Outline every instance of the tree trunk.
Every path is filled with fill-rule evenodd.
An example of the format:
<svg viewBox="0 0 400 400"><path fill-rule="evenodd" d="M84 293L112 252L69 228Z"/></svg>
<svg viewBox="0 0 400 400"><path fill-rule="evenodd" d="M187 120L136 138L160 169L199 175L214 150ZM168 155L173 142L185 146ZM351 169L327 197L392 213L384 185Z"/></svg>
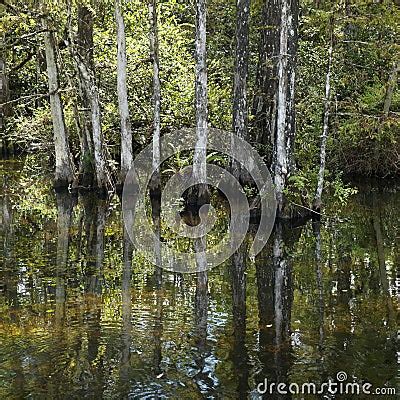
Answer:
<svg viewBox="0 0 400 400"><path fill-rule="evenodd" d="M287 141L288 163L288 177L292 174L296 168L295 163L294 155L296 132L296 119L295 96L297 57L298 41L298 29L299 7L299 0L290 0L290 13L288 17L288 59L287 63L288 75L287 111Z"/></svg>
<svg viewBox="0 0 400 400"><path fill-rule="evenodd" d="M248 362L247 351L245 343L246 329L246 265L248 249L248 243L246 241L241 244L239 248L232 256L231 272L232 282L232 291L234 326L234 344L232 354L232 360L235 368L235 372L238 377L238 392L240 398L245 398L248 391ZM233 112L233 131L235 135L242 139L247 140L248 136L247 82L248 74L249 32L250 0L237 0L236 36ZM248 181L247 175L236 158L241 150L232 145L232 153L234 157L232 161L233 175L243 183ZM237 215L232 217L237 223L241 223L242 215Z"/></svg>
<svg viewBox="0 0 400 400"><path fill-rule="evenodd" d="M237 0L237 7L236 34L236 50L235 63L234 86L233 115L233 132L240 138L246 140L248 135L248 121L247 98L248 59L249 49L249 27L250 5L250 0ZM241 176L241 165L237 162L233 161L233 174L238 180ZM233 154L241 149L232 148Z"/></svg>
<svg viewBox="0 0 400 400"><path fill-rule="evenodd" d="M83 117L79 124L80 128L81 155L80 166L80 183L84 186L92 186L94 181L94 156L93 141L91 135L92 131L91 114L91 109L90 100L85 91L81 80L79 80L79 94L81 106L83 110ZM94 68L93 43L93 17L92 13L86 6L78 5L78 20L77 43L77 52L82 60L84 60L92 71Z"/></svg>
<svg viewBox="0 0 400 400"><path fill-rule="evenodd" d="M153 167L154 175L150 183L150 189L153 195L157 195L160 191L160 173L159 169L160 159L160 140L161 120L160 116L161 112L161 87L159 73L159 46L158 39L157 6L156 0L149 0L148 6L149 10L150 30L149 38L150 40L150 52L153 63L153 105L154 109L153 146Z"/></svg>
<svg viewBox="0 0 400 400"><path fill-rule="evenodd" d="M0 61L0 103L5 103L9 100L8 81L6 71L6 63L3 57ZM0 108L0 129L4 132L5 124L5 120L7 113L7 106L2 105ZM0 158L2 155L7 156L7 144L5 138L0 138Z"/></svg>
<svg viewBox="0 0 400 400"><path fill-rule="evenodd" d="M95 163L97 183L98 188L103 189L107 188L107 176L105 163L103 151L103 137L101 128L101 124L100 103L98 89L92 78L89 82L91 82L88 92L90 93L91 107L91 111L92 115L91 120L92 122L94 151L95 159Z"/></svg>
<svg viewBox="0 0 400 400"><path fill-rule="evenodd" d="M49 31L45 19L42 19L43 27L48 30L44 34L44 39L46 55L47 70L51 109L53 125L56 164L55 177L55 187L67 186L73 182L74 176L69 147L66 127L65 124L62 104L59 92L59 81L57 64L56 59L56 47L53 32Z"/></svg>
<svg viewBox="0 0 400 400"><path fill-rule="evenodd" d="M121 126L121 182L123 182L132 165L133 159L132 136L128 101L127 84L127 65L126 50L125 27L124 20L121 8L121 0L115 0L115 14L117 29L117 86L119 110Z"/></svg>
<svg viewBox="0 0 400 400"><path fill-rule="evenodd" d="M287 177L295 169L294 148L296 128L295 119L295 92L297 48L298 38L298 24L299 4L298 0L273 0L265 2L263 13L264 25L261 37L259 62L256 80L257 92L253 102L253 114L255 118L256 138L259 143L268 146L267 155L272 165L278 205L278 214L282 214L284 206L284 197L283 193L286 186Z"/></svg>
<svg viewBox="0 0 400 400"><path fill-rule="evenodd" d="M78 19L77 46L77 50L82 59L86 60L91 69L95 68L94 67L94 59L93 28L94 24L92 12L84 5L78 5Z"/></svg>
<svg viewBox="0 0 400 400"><path fill-rule="evenodd" d="M278 66L278 81L277 104L277 110L276 133L274 147L274 181L276 193L278 210L278 214L282 212L283 208L283 193L285 188L288 171L288 156L286 146L286 128L287 106L288 80L287 68L288 38L288 21L290 14L287 0L282 0L281 16L280 37L279 57Z"/></svg>
<svg viewBox="0 0 400 400"><path fill-rule="evenodd" d="M313 209L318 212L320 211L322 203L322 194L323 190L324 178L326 159L326 147L328 135L329 125L330 104L331 94L331 85L330 81L331 75L332 58L333 48L333 25L332 27L330 45L328 52L328 65L326 77L325 89L324 112L323 127L323 131L321 136L320 159L320 164L316 191L313 203Z"/></svg>
<svg viewBox="0 0 400 400"><path fill-rule="evenodd" d="M107 174L103 151L103 138L101 126L100 100L97 86L94 79L93 73L89 70L87 66L80 58L74 50L73 55L80 73L80 77L82 80L83 89L90 102L90 113L92 129L92 136L94 152L97 187L104 190L107 186Z"/></svg>
<svg viewBox="0 0 400 400"><path fill-rule="evenodd" d="M384 118L388 117L392 101L394 89L396 85L398 73L400 69L400 60L397 60L393 65L393 70L391 71L387 85L386 93L383 112Z"/></svg>
<svg viewBox="0 0 400 400"><path fill-rule="evenodd" d="M79 76L79 81L82 91L88 102L90 115L89 119L91 124L92 133L91 142L93 143L94 161L96 176L96 184L98 189L106 190L107 186L107 172L104 154L103 143L103 138L101 126L101 118L99 94L95 79L95 70L90 49L82 54L82 50L79 45L74 39L72 31L71 25L69 22L69 33L70 49L73 60L74 59ZM93 31L89 23L89 27L87 31L89 35L93 35ZM93 39L85 40L89 47ZM85 21L88 22L88 17L85 15Z"/></svg>
<svg viewBox="0 0 400 400"><path fill-rule="evenodd" d="M263 19L264 21L261 32L258 67L256 79L256 94L253 103L253 114L255 118L256 139L258 143L269 146L268 153L269 162L272 163L272 146L274 141L276 122L276 104L277 82L277 72L279 48L280 28L280 16L281 0L273 0L269 1L265 1L263 9Z"/></svg>
<svg viewBox="0 0 400 400"><path fill-rule="evenodd" d="M194 154L193 165L193 175L194 181L200 183L197 188L197 200L199 203L207 201L208 193L206 181L206 155L208 126L207 122L208 116L207 81L206 50L206 0L196 0L196 44L195 48L196 66L195 98L196 100L196 133L197 137ZM193 202L193 196L191 202Z"/></svg>

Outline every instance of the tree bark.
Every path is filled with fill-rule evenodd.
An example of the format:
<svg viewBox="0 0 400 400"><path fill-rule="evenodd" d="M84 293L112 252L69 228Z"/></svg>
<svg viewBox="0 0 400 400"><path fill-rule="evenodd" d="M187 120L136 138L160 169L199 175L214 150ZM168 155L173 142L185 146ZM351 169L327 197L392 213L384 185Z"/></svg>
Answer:
<svg viewBox="0 0 400 400"><path fill-rule="evenodd" d="M59 91L59 80L56 56L56 46L53 33L48 29L46 20L42 18L42 23L45 29L44 38L46 57L48 82L50 97L50 103L52 116L54 137L56 165L55 174L55 187L67 186L73 182L74 174L71 159L67 133L64 117L63 108Z"/></svg>
<svg viewBox="0 0 400 400"><path fill-rule="evenodd" d="M208 196L206 180L206 153L207 143L208 125L207 121L208 117L207 78L206 53L206 0L196 0L196 44L195 48L196 66L195 98L196 106L196 132L197 138L195 146L193 165L193 176L195 181L200 183L197 188L197 200L200 202L205 202Z"/></svg>
<svg viewBox="0 0 400 400"><path fill-rule="evenodd" d="M104 154L103 143L103 136L101 126L101 115L99 93L95 78L95 69L90 49L82 55L79 44L75 39L72 31L71 22L71 4L68 2L68 32L71 55L75 63L79 78L79 82L82 91L88 102L90 115L87 116L91 123L92 135L90 139L93 144L94 162L97 188L103 191L107 189L107 171ZM93 31L89 23L88 34L93 36ZM86 42L90 44L93 39L90 39ZM85 19L88 25L88 18L86 15Z"/></svg>
<svg viewBox="0 0 400 400"><path fill-rule="evenodd" d="M383 112L384 118L388 117L392 101L394 89L396 85L398 73L400 69L400 60L396 60L398 61L394 62L392 71L391 71L387 85L386 93Z"/></svg>
<svg viewBox="0 0 400 400"><path fill-rule="evenodd" d="M0 60L0 104L7 103L9 100L8 81L6 71L6 63L3 57ZM0 129L4 131L5 120L7 113L8 106L0 105ZM2 155L6 156L7 150L7 144L5 138L0 138L0 156Z"/></svg>
<svg viewBox="0 0 400 400"><path fill-rule="evenodd" d="M288 171L288 157L286 145L286 128L287 106L288 80L287 68L288 38L288 20L290 13L287 0L282 0L281 16L280 37L279 57L278 66L278 78L277 109L276 132L274 147L274 181L277 199L278 215L283 211L283 193L285 188Z"/></svg>
<svg viewBox="0 0 400 400"><path fill-rule="evenodd" d="M77 48L78 52L82 59L86 60L91 69L95 68L94 67L94 55L93 32L93 28L94 24L92 12L86 6L82 5L78 5L78 11L77 9L78 17Z"/></svg>
<svg viewBox="0 0 400 400"><path fill-rule="evenodd" d="M81 79L79 79L79 94L81 106L83 110L83 117L81 122L79 120L81 149L80 170L80 183L84 186L92 186L94 181L94 156L93 141L91 135L92 131L91 114L91 108L90 101L84 89ZM82 60L84 60L92 71L94 68L93 41L93 17L92 13L86 6L78 5L78 19L77 42L77 52ZM80 113L76 114L79 118Z"/></svg>
<svg viewBox="0 0 400 400"><path fill-rule="evenodd" d="M267 156L272 163L272 146L274 141L276 122L276 104L277 82L277 71L279 50L280 26L280 16L281 0L266 0L263 9L263 24L261 32L258 66L256 80L256 85L257 91L253 101L253 114L255 118L255 125L256 133L255 138L258 143L265 145L269 147Z"/></svg>
<svg viewBox="0 0 400 400"><path fill-rule="evenodd" d="M92 129L92 136L94 152L94 158L96 174L97 187L104 190L107 186L107 174L103 150L103 138L101 126L101 121L100 102L98 90L92 71L90 71L85 63L74 50L71 50L79 71L83 89L90 102L90 114Z"/></svg>
<svg viewBox="0 0 400 400"><path fill-rule="evenodd" d="M155 195L160 192L160 185L161 185L159 168L160 160L160 141L161 119L160 115L161 113L161 88L159 72L159 49L158 34L157 11L157 4L156 0L149 0L148 6L149 10L150 30L149 38L150 40L150 53L153 64L153 107L154 111L153 132L153 162L152 160L154 175L150 183L150 190Z"/></svg>
<svg viewBox="0 0 400 400"><path fill-rule="evenodd" d="M324 178L326 159L326 147L329 129L330 102L331 98L331 81L330 83L331 75L332 60L333 46L333 25L332 27L330 45L328 52L328 65L326 77L325 88L324 112L323 125L323 131L321 136L320 159L320 164L316 191L313 203L313 209L318 212L320 211L322 203L322 194L323 190Z"/></svg>
<svg viewBox="0 0 400 400"><path fill-rule="evenodd" d="M247 140L248 132L247 88L248 68L249 40L249 28L250 6L250 0L237 0L237 7L236 34L236 48L234 82L233 118L233 131L239 138ZM233 174L237 179L241 177L241 165L237 162L233 161ZM241 149L232 148L233 154Z"/></svg>
<svg viewBox="0 0 400 400"><path fill-rule="evenodd" d="M121 126L121 181L123 182L132 165L133 161L132 134L128 101L127 84L127 63L126 50L125 27L124 19L121 8L121 0L115 0L115 14L117 29L117 86L119 110Z"/></svg>
<svg viewBox="0 0 400 400"><path fill-rule="evenodd" d="M288 177L296 170L294 155L296 132L296 110L295 106L296 80L297 56L298 44L298 29L299 7L299 0L289 0L290 4L290 13L288 17L288 62L287 66L288 82L287 107L287 140L288 162Z"/></svg>
<svg viewBox="0 0 400 400"><path fill-rule="evenodd" d="M295 116L295 92L298 37L298 24L299 4L298 0L273 0L264 2L263 18L264 22L260 44L258 69L256 79L257 92L253 101L253 114L255 118L255 128L257 132L256 138L257 142L266 146L267 157L272 165L278 205L278 214L282 214L284 206L284 192L287 178L295 168L294 148L296 129Z"/></svg>

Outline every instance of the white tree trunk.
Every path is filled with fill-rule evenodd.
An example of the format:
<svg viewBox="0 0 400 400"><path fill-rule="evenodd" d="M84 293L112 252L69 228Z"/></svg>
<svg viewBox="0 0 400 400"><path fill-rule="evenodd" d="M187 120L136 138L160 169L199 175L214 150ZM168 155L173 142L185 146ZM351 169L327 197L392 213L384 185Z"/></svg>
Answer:
<svg viewBox="0 0 400 400"><path fill-rule="evenodd" d="M125 27L124 20L121 8L121 0L115 0L115 15L117 31L117 86L119 110L121 126L121 181L123 182L129 169L131 168L133 160L132 135L128 102L127 83L127 67L126 48Z"/></svg>
<svg viewBox="0 0 400 400"><path fill-rule="evenodd" d="M107 186L107 174L105 161L103 151L103 138L101 126L101 121L100 102L98 90L93 77L89 69L81 59L74 49L72 44L72 52L82 80L83 88L90 102L91 112L92 133L94 152L97 187L104 190Z"/></svg>
<svg viewBox="0 0 400 400"><path fill-rule="evenodd" d="M157 11L157 4L156 0L149 0L148 6L149 10L150 32L149 31L150 47L150 52L153 63L153 104L154 110L153 133L153 158L152 162L153 166L153 171L155 171L155 175L151 181L151 185L150 189L154 191L160 190L160 177L159 173L160 155L160 141L161 119L160 115L161 113L161 88L159 72L159 51L158 34Z"/></svg>
<svg viewBox="0 0 400 400"><path fill-rule="evenodd" d="M205 183L199 186L199 199L207 195L206 176L206 155L208 126L207 122L208 116L207 81L206 50L206 0L196 0L196 44L195 48L196 64L196 78L195 87L196 109L196 132L197 138L195 146L193 165L193 174L195 181Z"/></svg>
<svg viewBox="0 0 400 400"><path fill-rule="evenodd" d="M297 52L298 46L298 28L299 6L299 0L289 0L290 5L288 19L288 60L287 69L288 83L287 106L287 120L286 124L287 138L287 143L288 175L289 176L295 171L295 161L294 154L296 134L296 109L295 105L296 85Z"/></svg>
<svg viewBox="0 0 400 400"><path fill-rule="evenodd" d="M54 36L52 32L48 30L44 33L44 38L48 80L48 84L50 96L50 102L53 126L56 164L55 175L55 186L65 186L73 182L74 175L73 168L71 160L67 133L60 94L58 93L59 88L58 73L56 57L56 50ZM42 18L43 29L48 29L46 20Z"/></svg>
<svg viewBox="0 0 400 400"><path fill-rule="evenodd" d="M196 62L195 81L196 126L196 132L197 138L195 148L193 163L193 177L195 181L204 184L198 185L197 201L203 202L208 195L206 180L207 179L206 164L206 157L208 126L207 68L206 61L206 0L196 0L196 41L195 52ZM196 303L200 306L200 312L203 317L198 316L199 321L206 331L207 287L207 271L203 271L206 267L207 263L206 257L200 254L206 251L206 237L202 237L194 239L194 247L196 255L197 268L201 271L197 275ZM204 295L199 296L200 292Z"/></svg>
<svg viewBox="0 0 400 400"><path fill-rule="evenodd" d="M107 176L104 156L103 151L103 138L101 126L100 100L97 86L92 82L90 89L91 95L91 106L92 120L93 138L95 161L97 184L98 187L104 189L107 185Z"/></svg>
<svg viewBox="0 0 400 400"><path fill-rule="evenodd" d="M287 0L282 0L280 38L280 43L278 69L278 91L277 122L275 144L275 154L274 177L274 181L276 193L278 209L278 213L282 212L283 204L283 194L285 187L288 168L288 161L286 147L286 128L287 106L288 80L287 73L288 32L288 5Z"/></svg>
<svg viewBox="0 0 400 400"><path fill-rule="evenodd" d="M330 81L331 75L332 58L333 48L333 32L332 35L328 52L328 65L326 77L325 88L324 113L323 125L323 129L321 137L320 154L320 164L316 191L313 204L313 209L319 212L322 204L322 195L324 182L324 178L326 159L326 147L328 135L329 127L330 102L331 96L331 85Z"/></svg>

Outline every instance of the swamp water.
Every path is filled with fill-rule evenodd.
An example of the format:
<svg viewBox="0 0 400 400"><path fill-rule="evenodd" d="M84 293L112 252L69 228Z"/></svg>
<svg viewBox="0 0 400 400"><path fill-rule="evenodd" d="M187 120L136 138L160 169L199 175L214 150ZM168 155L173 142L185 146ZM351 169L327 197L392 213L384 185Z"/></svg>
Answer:
<svg viewBox="0 0 400 400"><path fill-rule="evenodd" d="M135 399L174 398L189 399L212 398L234 399L259 398L256 387L267 378L268 382L285 383L326 382L342 371L347 374L347 381L370 382L374 388L395 387L399 382L399 366L397 356L398 269L400 264L400 192L390 189L363 187L342 209L327 205L326 213L337 217L298 227L277 226L263 251L245 267L242 261L246 256L233 258L204 275L182 275L156 270L139 254L133 253L128 238L124 237L120 201L116 196L108 201L96 199L93 195L54 195L48 178L42 177L39 169L28 169L24 162L0 161L0 249L0 399L126 398ZM301 398L301 395L274 396L268 398ZM348 395L331 395L327 398L357 398ZM321 395L306 395L305 398L322 398ZM391 395L379 398L397 398Z"/></svg>

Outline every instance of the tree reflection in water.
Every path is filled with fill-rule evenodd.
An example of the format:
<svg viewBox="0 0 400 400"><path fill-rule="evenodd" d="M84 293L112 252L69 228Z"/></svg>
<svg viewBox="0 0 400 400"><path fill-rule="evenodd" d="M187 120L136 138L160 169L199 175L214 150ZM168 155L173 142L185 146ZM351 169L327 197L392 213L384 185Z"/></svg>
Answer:
<svg viewBox="0 0 400 400"><path fill-rule="evenodd" d="M15 193L15 182L22 176L11 172L2 177L1 215L0 378L0 398L86 397L111 398L244 398L255 395L257 384L268 378L269 382L320 382L342 370L351 376L370 381L376 386L394 386L397 371L396 348L396 263L399 259L398 242L397 193L374 190L374 196L360 195L341 211L343 218L299 226L277 223L268 244L253 261L247 254L251 236L230 260L213 270L192 275L179 275L153 268L133 249L123 225L118 198L100 199L93 193L81 193L78 198L68 193L58 193L53 196L43 181L20 196ZM162 235L156 206L150 217Z"/></svg>

